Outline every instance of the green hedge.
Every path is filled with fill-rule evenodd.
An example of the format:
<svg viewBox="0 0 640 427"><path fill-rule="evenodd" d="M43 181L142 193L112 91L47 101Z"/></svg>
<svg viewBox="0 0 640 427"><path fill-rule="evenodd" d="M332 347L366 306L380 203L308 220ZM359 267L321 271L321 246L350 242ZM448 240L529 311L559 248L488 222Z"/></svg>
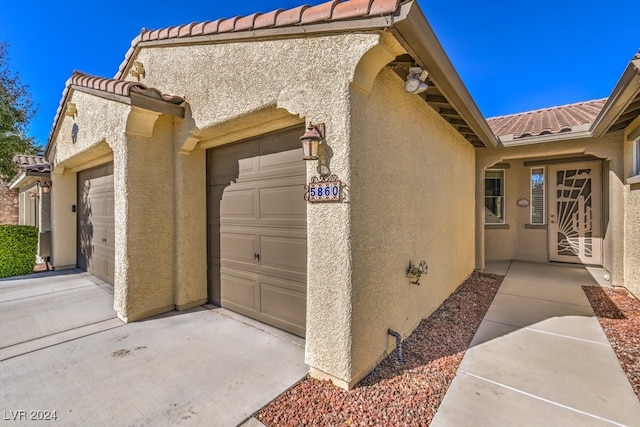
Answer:
<svg viewBox="0 0 640 427"><path fill-rule="evenodd" d="M31 226L5 225L0 225L0 278L29 274L33 272L35 264L36 258L38 239L38 228Z"/></svg>

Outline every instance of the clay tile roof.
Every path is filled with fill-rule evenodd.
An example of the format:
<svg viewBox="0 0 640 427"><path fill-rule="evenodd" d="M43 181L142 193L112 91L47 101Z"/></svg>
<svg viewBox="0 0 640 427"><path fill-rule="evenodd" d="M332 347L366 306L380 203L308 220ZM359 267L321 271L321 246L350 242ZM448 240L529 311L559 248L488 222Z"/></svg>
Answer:
<svg viewBox="0 0 640 427"><path fill-rule="evenodd" d="M370 7L372 2L371 0L350 0L352 1L343 2L337 5L334 10L334 19L347 19L361 16L365 16L369 14Z"/></svg>
<svg viewBox="0 0 640 427"><path fill-rule="evenodd" d="M30 172L38 172L45 173L51 171L51 166L44 157L35 155L15 155L13 158L13 162L22 170Z"/></svg>
<svg viewBox="0 0 640 427"><path fill-rule="evenodd" d="M303 5L295 8L284 11L280 13L277 17L276 22L276 26L279 27L301 23L302 15L305 9L310 7L307 5Z"/></svg>
<svg viewBox="0 0 640 427"><path fill-rule="evenodd" d="M123 96L129 96L131 89L137 86L145 88L143 84L135 82L122 80L103 78L92 76L78 71L74 71L71 77L68 81L68 84L97 90Z"/></svg>
<svg viewBox="0 0 640 427"><path fill-rule="evenodd" d="M234 31L235 29L236 22L241 18L239 17L233 17L235 18L226 19L221 21L219 26L218 28L218 32L221 33ZM167 37L170 38L172 37Z"/></svg>
<svg viewBox="0 0 640 427"><path fill-rule="evenodd" d="M253 29L272 27L274 27L276 22L277 17L280 13L284 11L284 9L279 9L263 14L256 18Z"/></svg>
<svg viewBox="0 0 640 427"><path fill-rule="evenodd" d="M530 136L534 136L572 131L576 127L593 123L605 104L606 99L595 100L537 110L517 114L495 117L486 120L495 135L500 136L512 135L514 139Z"/></svg>
<svg viewBox="0 0 640 427"><path fill-rule="evenodd" d="M315 22L325 21L329 19L333 16L333 11L336 5L342 1L340 0L336 0L332 1L326 2L319 5L310 7L304 10L301 21L302 24L308 23Z"/></svg>
<svg viewBox="0 0 640 427"><path fill-rule="evenodd" d="M133 92L153 98L161 100L178 105L185 101L182 97L164 94L155 88L150 88L143 84L138 82L129 81L97 77L75 71L69 80L68 84L122 96L129 97Z"/></svg>
<svg viewBox="0 0 640 427"><path fill-rule="evenodd" d="M182 97L165 94L157 89L148 87L142 83L117 79L103 78L94 76L74 70L73 74L66 82L58 108L55 115L52 129L50 133L49 140L53 137L59 120L62 114L69 95L70 88L83 88L125 97L131 97L131 92L175 105L179 105L184 102L184 98Z"/></svg>
<svg viewBox="0 0 640 427"><path fill-rule="evenodd" d="M264 13L256 13L246 16L195 23L154 30L143 29L139 35L132 41L132 48L128 52L115 77L121 77L134 53L138 43L143 42L208 35L232 32L253 31L253 30L328 22L394 14L400 6L400 0L331 0L315 6L302 5L288 10L279 9Z"/></svg>

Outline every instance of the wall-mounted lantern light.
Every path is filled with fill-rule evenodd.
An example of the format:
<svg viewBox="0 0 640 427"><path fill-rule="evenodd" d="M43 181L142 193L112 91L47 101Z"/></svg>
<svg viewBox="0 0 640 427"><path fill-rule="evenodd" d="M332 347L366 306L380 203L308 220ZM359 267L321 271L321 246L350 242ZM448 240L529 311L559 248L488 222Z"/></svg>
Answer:
<svg viewBox="0 0 640 427"><path fill-rule="evenodd" d="M310 122L304 135L303 134L300 138L303 150L303 160L319 160L318 151L318 147L325 135L325 124L321 123L313 124Z"/></svg>
<svg viewBox="0 0 640 427"><path fill-rule="evenodd" d="M407 80L404 85L404 90L408 93L415 94L419 94L427 90L428 86L426 80L428 76L428 72L419 67L411 67L409 71L409 75L407 76Z"/></svg>
<svg viewBox="0 0 640 427"><path fill-rule="evenodd" d="M41 186L43 195L44 194L49 194L50 192L51 184L47 181L45 181Z"/></svg>

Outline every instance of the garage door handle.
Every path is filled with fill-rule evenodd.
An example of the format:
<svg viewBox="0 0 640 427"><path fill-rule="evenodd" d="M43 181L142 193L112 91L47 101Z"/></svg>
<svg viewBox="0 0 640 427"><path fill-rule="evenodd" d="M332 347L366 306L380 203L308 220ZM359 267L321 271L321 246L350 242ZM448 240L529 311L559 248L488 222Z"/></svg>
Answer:
<svg viewBox="0 0 640 427"><path fill-rule="evenodd" d="M260 254L258 253L254 253L254 257L259 263L260 259Z"/></svg>

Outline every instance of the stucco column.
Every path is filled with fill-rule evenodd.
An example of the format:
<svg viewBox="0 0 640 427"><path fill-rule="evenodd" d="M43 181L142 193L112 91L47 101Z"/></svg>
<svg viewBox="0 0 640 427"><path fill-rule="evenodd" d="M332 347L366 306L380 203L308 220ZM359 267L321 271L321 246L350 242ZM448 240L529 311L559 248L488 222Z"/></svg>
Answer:
<svg viewBox="0 0 640 427"><path fill-rule="evenodd" d="M176 267L175 292L175 305L178 310L185 310L207 302L207 223L206 150L200 147L189 150L184 150L186 137L177 132L174 149L175 153L175 219L176 223L175 246Z"/></svg>
<svg viewBox="0 0 640 427"><path fill-rule="evenodd" d="M315 378L330 379L342 388L349 388L352 380L351 346L352 342L352 301L351 208L348 198L341 203L309 203L307 210L307 281L307 327L305 361L311 368L311 373ZM349 114L340 114L337 107L338 113L331 119L325 117L327 131L326 142L332 153L330 169L343 183L348 189L350 183L349 134L350 125ZM308 181L313 176L318 176L317 162L309 162L307 169Z"/></svg>
<svg viewBox="0 0 640 427"><path fill-rule="evenodd" d="M174 209L173 128L172 117L158 116L151 135L137 134L130 131L114 149L114 168L116 251L114 306L120 318L125 321L133 321L174 309L174 250L175 220Z"/></svg>

